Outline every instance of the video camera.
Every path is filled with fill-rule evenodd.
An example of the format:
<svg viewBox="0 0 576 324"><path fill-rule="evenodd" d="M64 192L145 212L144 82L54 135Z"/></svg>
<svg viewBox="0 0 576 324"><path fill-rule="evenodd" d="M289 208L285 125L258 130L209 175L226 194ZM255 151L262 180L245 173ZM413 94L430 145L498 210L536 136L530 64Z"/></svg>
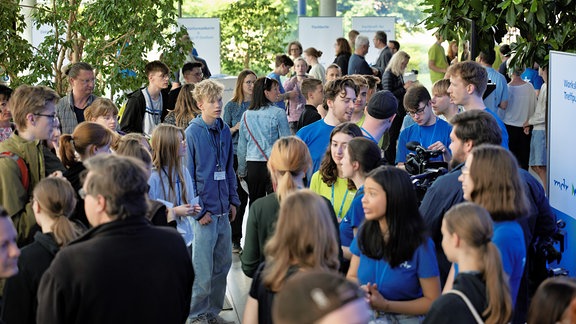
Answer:
<svg viewBox="0 0 576 324"><path fill-rule="evenodd" d="M447 173L448 171L448 166L446 162L440 161L430 161L431 158L440 156L444 153L439 150L428 150L421 146L420 142L412 141L406 144L406 149L416 152L407 154L406 158L405 169L411 176L412 182L416 190L419 202L421 201L427 190L438 177Z"/></svg>

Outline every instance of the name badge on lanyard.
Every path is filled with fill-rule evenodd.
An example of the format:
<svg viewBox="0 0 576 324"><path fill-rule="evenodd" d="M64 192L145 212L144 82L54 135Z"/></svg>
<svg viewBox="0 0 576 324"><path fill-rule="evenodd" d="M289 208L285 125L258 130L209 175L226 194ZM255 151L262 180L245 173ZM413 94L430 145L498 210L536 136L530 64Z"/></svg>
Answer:
<svg viewBox="0 0 576 324"><path fill-rule="evenodd" d="M218 171L214 172L214 179L215 181L219 181L226 180L226 175L225 171Z"/></svg>

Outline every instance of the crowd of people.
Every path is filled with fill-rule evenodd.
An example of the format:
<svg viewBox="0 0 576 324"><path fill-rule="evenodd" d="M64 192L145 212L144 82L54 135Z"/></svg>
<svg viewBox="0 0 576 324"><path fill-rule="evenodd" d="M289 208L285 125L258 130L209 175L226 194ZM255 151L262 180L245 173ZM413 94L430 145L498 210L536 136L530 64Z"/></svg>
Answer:
<svg viewBox="0 0 576 324"><path fill-rule="evenodd" d="M576 323L576 284L572 278L540 278L534 269L547 265L534 250L535 243L553 236L557 225L542 186L546 173L545 134L547 69L539 72L544 81L538 88L522 79L525 68L507 66L509 80L493 68L495 51L480 52L476 63L465 50L459 60L457 42L451 42L446 56L440 34L428 53L433 88L403 78L411 56L382 31L376 32L372 43L379 52L377 62L366 62L370 39L352 30L348 39L337 38L334 63L325 68L318 60L323 51L291 41L287 53L275 56L275 69L262 78L250 70L240 71L231 101L222 104L223 85L210 78L203 61L186 62L175 77L164 63L155 60L146 64L147 85L129 94L121 112L111 100L94 95L95 71L87 62L73 63L67 73L71 91L62 98L49 87L21 85L14 90L0 85L0 243L0 277L4 279L1 318L5 323L228 323L221 316L233 253L238 253L244 274L252 279L242 323L558 323ZM437 152L432 161L445 164L448 173L437 178L421 198L416 194L407 160L422 149ZM501 46L502 58L510 57L509 47ZM527 171L532 166L540 181Z"/></svg>

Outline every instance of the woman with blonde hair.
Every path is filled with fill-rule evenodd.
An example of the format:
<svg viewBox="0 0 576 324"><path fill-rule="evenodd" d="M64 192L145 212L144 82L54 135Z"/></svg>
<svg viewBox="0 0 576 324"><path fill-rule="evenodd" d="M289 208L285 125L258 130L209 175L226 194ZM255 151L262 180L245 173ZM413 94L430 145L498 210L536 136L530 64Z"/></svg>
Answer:
<svg viewBox="0 0 576 324"><path fill-rule="evenodd" d="M404 98L408 88L409 88L415 83L411 81L404 82L403 76L408 63L411 57L404 51L400 50L392 56L392 57L386 68L382 77L382 89L391 91L396 98L398 102L397 112L395 117L389 130L389 145L385 152L385 156L388 161L395 161L397 144L403 120L406 115L406 111L404 105Z"/></svg>
<svg viewBox="0 0 576 324"><path fill-rule="evenodd" d="M91 157L100 154L109 154L111 146L114 140L114 133L104 126L94 122L81 122L74 130L73 134L62 134L59 140L59 155L66 170L62 175L69 181L76 192L82 188L81 174L86 170L82 162ZM78 203L72 218L78 220L88 228L90 225L84 209L84 199L77 194Z"/></svg>
<svg viewBox="0 0 576 324"><path fill-rule="evenodd" d="M264 244L273 233L278 216L281 201L290 193L306 187L304 180L307 171L312 167L312 163L308 148L302 140L294 136L278 138L273 147L267 165L275 192L259 199L251 205L246 226L246 234L244 250L240 257L243 273L252 278L258 267L264 260Z"/></svg>
<svg viewBox="0 0 576 324"><path fill-rule="evenodd" d="M201 113L192 95L195 85L193 84L186 84L182 86L179 94L177 98L174 110L168 112L164 120L164 123L180 127L184 129L188 126L189 122Z"/></svg>
<svg viewBox="0 0 576 324"><path fill-rule="evenodd" d="M318 50L313 47L309 47L304 52L304 57L307 63L311 68L309 72L310 77L312 77L321 80L324 85L325 82L325 69L323 65L319 63L318 59L322 56L323 52Z"/></svg>
<svg viewBox="0 0 576 324"><path fill-rule="evenodd" d="M489 213L483 208L476 204L467 202L452 207L444 216L441 230L443 235L442 246L448 260L457 263L459 267L459 272L454 281L452 290L445 293L433 303L426 317L425 323L486 323L490 324L507 323L511 318L513 306L507 281L504 274L500 254L496 245L492 242L493 232L493 223ZM464 298L470 301L472 307L468 306Z"/></svg>
<svg viewBox="0 0 576 324"><path fill-rule="evenodd" d="M69 219L74 211L77 202L75 191L67 180L59 177L48 177L40 181L34 188L32 207L37 224L41 227L41 232L37 232L34 237L34 242L28 245L22 249L18 262L19 274L8 279L4 288L3 300L4 304L2 318L7 323L36 323L36 296L41 277L54 258L59 249L80 236L83 231L83 227Z"/></svg>
<svg viewBox="0 0 576 324"><path fill-rule="evenodd" d="M337 234L333 224L331 209L326 203L324 199L311 191L305 189L288 195L284 198L281 204L276 230L265 246L266 262L261 265L255 275L251 287L244 314L243 323L249 324L264 323L272 323L272 306L275 293L281 290L287 279L296 273L310 270L337 271L339 266Z"/></svg>
<svg viewBox="0 0 576 324"><path fill-rule="evenodd" d="M524 190L524 186L519 174L517 161L511 152L499 146L485 144L472 149L466 161L459 179L462 183L463 195L465 200L473 202L483 207L489 212L494 223L494 230L493 241L498 248L502 257L503 267L508 279L513 306L515 304L524 268L524 263L526 256L526 248L524 232L518 221L527 214L528 205ZM453 266L447 280L445 290L450 288L458 269Z"/></svg>
<svg viewBox="0 0 576 324"><path fill-rule="evenodd" d="M172 125L164 124L160 124L154 130L152 134L151 144L152 148L152 161L153 169L148 181L149 187L149 195L150 199L161 201L172 211L176 221L176 227L178 231L182 236L186 245L191 251L193 235L193 220L191 216L195 215L201 210L196 192L196 186L187 168L183 166L182 160L186 153L186 143L184 129Z"/></svg>

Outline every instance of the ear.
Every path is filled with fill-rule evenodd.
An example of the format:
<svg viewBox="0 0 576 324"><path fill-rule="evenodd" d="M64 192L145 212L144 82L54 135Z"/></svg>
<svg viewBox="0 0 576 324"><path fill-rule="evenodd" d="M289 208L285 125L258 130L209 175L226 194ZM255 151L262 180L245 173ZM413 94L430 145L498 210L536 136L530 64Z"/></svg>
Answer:
<svg viewBox="0 0 576 324"><path fill-rule="evenodd" d="M32 208L34 213L37 214L41 212L41 207L39 203L34 199L32 204Z"/></svg>
<svg viewBox="0 0 576 324"><path fill-rule="evenodd" d="M359 171L360 169L360 163L358 161L354 161L353 163L352 161L352 166L354 171Z"/></svg>
<svg viewBox="0 0 576 324"><path fill-rule="evenodd" d="M461 240L457 233L452 233L454 234L450 234L453 236L454 245L457 249L458 248L461 246Z"/></svg>
<svg viewBox="0 0 576 324"><path fill-rule="evenodd" d="M334 104L334 100L328 99L326 99L326 102L329 109L332 109Z"/></svg>
<svg viewBox="0 0 576 324"><path fill-rule="evenodd" d="M466 86L466 90L468 94L470 94L474 93L476 89L475 85L471 84L469 84Z"/></svg>
<svg viewBox="0 0 576 324"><path fill-rule="evenodd" d="M468 140L463 143L463 149L466 154L469 154L472 149L473 149L474 145L472 141L473 140Z"/></svg>
<svg viewBox="0 0 576 324"><path fill-rule="evenodd" d="M30 121L30 124L34 126L35 122L34 114L30 113L29 112L26 116L26 119L29 123Z"/></svg>

